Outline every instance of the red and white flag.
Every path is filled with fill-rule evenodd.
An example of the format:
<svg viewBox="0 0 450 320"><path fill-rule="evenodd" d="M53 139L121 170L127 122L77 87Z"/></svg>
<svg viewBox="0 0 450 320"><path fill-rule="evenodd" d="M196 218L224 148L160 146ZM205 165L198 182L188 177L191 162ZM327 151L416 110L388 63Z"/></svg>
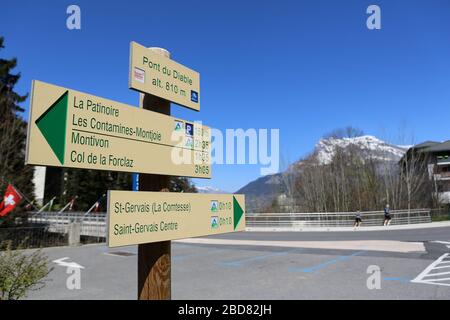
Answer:
<svg viewBox="0 0 450 320"><path fill-rule="evenodd" d="M94 205L93 211L96 212L98 212L100 208L100 201L97 201Z"/></svg>
<svg viewBox="0 0 450 320"><path fill-rule="evenodd" d="M73 207L76 197L73 197L70 202L69 209L67 210L72 211L73 209Z"/></svg>
<svg viewBox="0 0 450 320"><path fill-rule="evenodd" d="M9 184L4 195L3 200L0 204L0 217L6 216L9 212L13 210L20 202L22 199L22 197L18 191L10 184Z"/></svg>

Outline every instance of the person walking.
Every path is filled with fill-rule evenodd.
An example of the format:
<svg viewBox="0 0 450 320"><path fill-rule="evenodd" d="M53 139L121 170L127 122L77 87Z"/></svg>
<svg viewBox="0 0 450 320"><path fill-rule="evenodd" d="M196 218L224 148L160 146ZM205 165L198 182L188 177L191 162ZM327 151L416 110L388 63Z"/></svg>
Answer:
<svg viewBox="0 0 450 320"><path fill-rule="evenodd" d="M355 220L354 227L359 227L361 225L362 221L361 214L360 210L358 210L355 216Z"/></svg>
<svg viewBox="0 0 450 320"><path fill-rule="evenodd" d="M384 224L382 225L387 226L389 226L391 222L392 217L391 216L390 211L389 204L387 204L384 209Z"/></svg>

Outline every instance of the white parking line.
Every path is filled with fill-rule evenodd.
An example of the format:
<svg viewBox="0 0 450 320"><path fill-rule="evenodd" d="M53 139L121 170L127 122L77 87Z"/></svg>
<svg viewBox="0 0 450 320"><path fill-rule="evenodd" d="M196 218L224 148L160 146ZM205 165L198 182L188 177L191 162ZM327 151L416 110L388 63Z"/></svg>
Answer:
<svg viewBox="0 0 450 320"><path fill-rule="evenodd" d="M450 261L442 261L450 255L448 252L440 257L421 272L415 279L411 280L411 282L416 283L432 284L435 285L450 286L450 283L446 282L450 280L448 277L442 278L431 278L429 277L444 276L450 274L450 272L446 272L432 273L432 271L438 269L447 268L450 266L441 266L450 262Z"/></svg>
<svg viewBox="0 0 450 320"><path fill-rule="evenodd" d="M442 278L440 279L431 279L426 281L430 281L433 282L438 281L445 281L450 280L450 278ZM444 284L442 285L450 286L450 284Z"/></svg>
<svg viewBox="0 0 450 320"><path fill-rule="evenodd" d="M428 277L433 276L438 276L443 275L450 274L450 272L443 272L441 273L431 273L424 276ZM432 269L434 270L437 268Z"/></svg>
<svg viewBox="0 0 450 320"><path fill-rule="evenodd" d="M438 243L448 245L450 245L450 242L446 241L431 241L434 243Z"/></svg>
<svg viewBox="0 0 450 320"><path fill-rule="evenodd" d="M441 266L433 268L436 269L434 270L446 268L450 268L450 265L444 265L446 266ZM442 262L441 264L445 264L446 262ZM450 263L450 262L447 262L448 263Z"/></svg>

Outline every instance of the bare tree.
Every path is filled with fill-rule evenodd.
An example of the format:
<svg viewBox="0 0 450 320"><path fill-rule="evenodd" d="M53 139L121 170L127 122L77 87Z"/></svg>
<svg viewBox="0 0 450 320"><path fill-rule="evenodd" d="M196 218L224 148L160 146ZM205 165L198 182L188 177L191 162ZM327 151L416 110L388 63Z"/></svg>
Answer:
<svg viewBox="0 0 450 320"><path fill-rule="evenodd" d="M430 182L428 174L428 159L426 155L413 147L407 152L400 162L401 168L401 176L406 188L406 205L409 211L414 203L417 203L428 194L428 190L427 186Z"/></svg>

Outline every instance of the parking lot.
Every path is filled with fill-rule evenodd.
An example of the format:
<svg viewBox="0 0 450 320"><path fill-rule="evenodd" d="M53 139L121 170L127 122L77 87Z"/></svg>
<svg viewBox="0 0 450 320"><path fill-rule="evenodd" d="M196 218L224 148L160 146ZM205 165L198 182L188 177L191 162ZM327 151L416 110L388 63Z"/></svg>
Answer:
<svg viewBox="0 0 450 320"><path fill-rule="evenodd" d="M379 299L450 299L450 227L426 229L346 232L245 232L205 238L195 238L172 242L172 299ZM69 290L66 285L68 275L66 266L53 262L54 269L49 276L50 280L44 289L30 293L28 299L137 299L137 247L109 248L105 245L87 245L79 247L46 248L45 252L52 261L63 258L68 262L74 262L81 265L81 289Z"/></svg>

